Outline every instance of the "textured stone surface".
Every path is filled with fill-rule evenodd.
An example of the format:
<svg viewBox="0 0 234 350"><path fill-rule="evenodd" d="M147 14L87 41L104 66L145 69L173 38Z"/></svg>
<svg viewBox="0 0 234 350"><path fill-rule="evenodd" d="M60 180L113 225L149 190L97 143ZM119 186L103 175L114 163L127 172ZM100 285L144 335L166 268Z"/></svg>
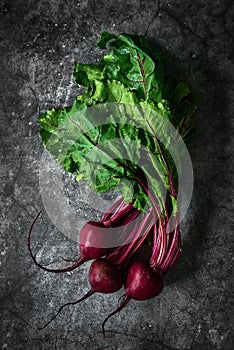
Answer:
<svg viewBox="0 0 234 350"><path fill-rule="evenodd" d="M233 348L233 257L233 129L234 95L233 28L234 5L232 1L223 0L123 1L27 0L0 0L0 133L1 137L0 200L1 211L0 231L0 302L1 321L0 339L1 349L64 349L161 349L223 349L228 350ZM120 292L113 296L94 295L81 306L69 307L46 329L38 332L37 327L45 322L63 302L74 300L88 289L87 272L89 264L69 275L56 275L44 273L33 265L28 255L26 243L27 230L33 217L43 205L39 190L38 170L42 146L37 134L37 115L50 107L69 104L80 91L73 83L71 75L74 60L85 62L96 62L102 53L94 46L102 30L143 34L166 50L171 57L170 63L182 76L189 80L198 100L199 107L195 122L196 132L191 138L188 144L194 168L195 182L192 203L182 226L184 237L184 251L174 270L166 277L164 293L156 299L145 302L131 302L121 314L111 320L107 326L111 339L103 339L100 326L103 319L116 305ZM77 246L54 228L49 219L44 216L35 230L33 249L44 264L59 262L59 255L74 257L77 251ZM97 214L87 207L88 216ZM72 186L70 182L67 191L72 196ZM73 201L77 209L83 204Z"/></svg>

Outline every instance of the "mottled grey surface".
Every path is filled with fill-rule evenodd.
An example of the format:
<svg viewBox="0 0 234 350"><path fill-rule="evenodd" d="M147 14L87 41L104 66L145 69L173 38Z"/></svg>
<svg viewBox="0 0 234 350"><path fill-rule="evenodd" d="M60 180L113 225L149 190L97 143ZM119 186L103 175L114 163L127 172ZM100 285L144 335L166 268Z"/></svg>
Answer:
<svg viewBox="0 0 234 350"><path fill-rule="evenodd" d="M38 0L0 0L0 130L1 136L0 203L1 207L0 266L0 300L1 324L0 339L1 349L62 349L149 349L220 349L229 350L233 349L233 175L233 145L234 80L233 45L234 23L234 2L225 0L143 1L112 1ZM195 182L193 197L189 211L183 224L184 240L183 254L175 267L165 280L165 290L158 298L142 303L132 301L120 315L112 319L107 326L111 339L103 339L100 326L103 319L116 305L120 292L112 296L94 295L81 306L69 307L46 329L38 332L37 327L45 322L63 302L75 300L89 289L87 278L88 264L71 274L56 275L43 272L34 266L28 254L26 243L27 231L34 216L43 206L39 190L38 171L42 145L37 133L37 115L50 107L68 104L80 92L72 80L73 61L96 62L102 53L94 46L102 30L143 34L166 50L171 57L170 64L184 77L189 80L198 100L199 107L195 122L196 132L190 139L188 146L194 166ZM35 229L33 247L39 259L45 264L60 264L59 256L74 257L77 253L77 246L56 230L48 218L44 215ZM70 183L67 190L71 197L74 184ZM98 214L86 207L88 216ZM84 207L77 200L73 205Z"/></svg>

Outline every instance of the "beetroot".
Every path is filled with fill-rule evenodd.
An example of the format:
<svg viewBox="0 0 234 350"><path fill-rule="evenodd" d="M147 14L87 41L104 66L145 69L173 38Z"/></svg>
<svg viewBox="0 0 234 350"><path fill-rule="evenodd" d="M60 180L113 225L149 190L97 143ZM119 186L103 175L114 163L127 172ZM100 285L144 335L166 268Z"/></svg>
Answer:
<svg viewBox="0 0 234 350"><path fill-rule="evenodd" d="M108 248L102 247L106 245L106 241L102 241L104 240L106 236L104 233L107 229L102 223L93 221L88 221L82 228L80 232L80 252L81 256L88 260L93 259L95 259L103 256L107 254L112 251L112 248Z"/></svg>
<svg viewBox="0 0 234 350"><path fill-rule="evenodd" d="M164 55L145 41L144 36L103 32L98 43L99 48L106 51L108 45L113 49L103 56L97 65L81 64L76 62L73 74L76 82L85 86L86 91L73 102L72 106L63 108L54 108L39 116L38 120L41 127L39 132L46 149L50 152L54 160L67 171L73 173L78 181L85 180L92 189L101 194L114 190L120 191L123 197L119 199L104 213L99 222L90 221L83 226L80 233L80 257L75 260L68 260L71 266L61 269L49 269L39 264L32 253L30 242L33 226L40 214L36 218L31 226L28 237L28 250L35 264L45 271L58 273L72 271L86 261L96 259L90 266L89 277L91 288L82 298L75 302L66 304L60 308L57 314L67 305L75 305L96 292L111 293L120 289L124 280L125 292L116 310L111 313L103 323L103 335L105 322L112 316L124 308L131 299L140 301L150 299L160 294L163 289L162 277L173 267L181 252L180 221L180 206L182 190L186 189L188 201L193 178L192 168L187 150L182 141L192 129L192 118L196 109L196 104L187 83L171 78L163 67ZM98 109L92 108L102 104L99 115ZM146 254L140 249L144 246Z"/></svg>
<svg viewBox="0 0 234 350"><path fill-rule="evenodd" d="M125 285L125 290L126 294L130 299L141 300L145 300L153 298L161 293L163 289L163 284L159 274L152 270L149 265L142 261L135 261L130 267L128 271L127 279Z"/></svg>
<svg viewBox="0 0 234 350"><path fill-rule="evenodd" d="M99 258L92 262L89 272L89 281L91 286L94 291L106 294L108 293L112 293L118 290L122 287L123 283L123 277L120 271L117 266L114 265L114 264L107 260L102 258Z"/></svg>

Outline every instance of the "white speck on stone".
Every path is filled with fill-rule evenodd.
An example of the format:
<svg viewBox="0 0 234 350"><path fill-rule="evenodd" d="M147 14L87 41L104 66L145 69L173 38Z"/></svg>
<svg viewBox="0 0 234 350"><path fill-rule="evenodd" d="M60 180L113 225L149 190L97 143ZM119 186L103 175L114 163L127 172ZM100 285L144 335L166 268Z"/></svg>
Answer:
<svg viewBox="0 0 234 350"><path fill-rule="evenodd" d="M197 57L197 55L196 54L192 54L191 58L192 56L192 59L196 59Z"/></svg>
<svg viewBox="0 0 234 350"><path fill-rule="evenodd" d="M11 332L8 332L7 335L8 339L11 335Z"/></svg>
<svg viewBox="0 0 234 350"><path fill-rule="evenodd" d="M201 334L201 330L202 328L200 323L198 326L197 333L200 334Z"/></svg>
<svg viewBox="0 0 234 350"><path fill-rule="evenodd" d="M31 121L27 124L32 125L32 122Z"/></svg>
<svg viewBox="0 0 234 350"><path fill-rule="evenodd" d="M2 254L0 255L5 256L6 252L6 250L5 250L0 253Z"/></svg>
<svg viewBox="0 0 234 350"><path fill-rule="evenodd" d="M112 26L115 27L116 25L114 22Z"/></svg>
<svg viewBox="0 0 234 350"><path fill-rule="evenodd" d="M57 27L58 25L58 23L53 24Z"/></svg>
<svg viewBox="0 0 234 350"><path fill-rule="evenodd" d="M59 65L62 66L63 64L63 62L60 62Z"/></svg>
<svg viewBox="0 0 234 350"><path fill-rule="evenodd" d="M149 324L149 328L153 327L151 326L153 325Z"/></svg>
<svg viewBox="0 0 234 350"><path fill-rule="evenodd" d="M15 114L14 112L11 113L13 117Z"/></svg>
<svg viewBox="0 0 234 350"><path fill-rule="evenodd" d="M86 37L85 36L82 37L85 41Z"/></svg>
<svg viewBox="0 0 234 350"><path fill-rule="evenodd" d="M220 345L220 340L219 333L217 329L211 329L208 331L211 342L215 345Z"/></svg>
<svg viewBox="0 0 234 350"><path fill-rule="evenodd" d="M64 48L67 46L64 44L61 46Z"/></svg>
<svg viewBox="0 0 234 350"><path fill-rule="evenodd" d="M27 106L31 106L32 104L30 101Z"/></svg>

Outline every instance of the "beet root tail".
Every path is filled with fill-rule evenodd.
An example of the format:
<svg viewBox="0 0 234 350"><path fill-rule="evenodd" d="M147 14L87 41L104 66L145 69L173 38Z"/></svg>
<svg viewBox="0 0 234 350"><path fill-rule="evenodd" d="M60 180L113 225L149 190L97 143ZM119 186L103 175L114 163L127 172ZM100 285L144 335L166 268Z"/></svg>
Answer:
<svg viewBox="0 0 234 350"><path fill-rule="evenodd" d="M38 267L47 272L59 273L68 272L72 271L87 261L88 259L81 256L81 257L76 260L74 264L68 267L60 269L51 269L46 267L42 265L36 260L35 255L33 255L31 248L31 234L34 226L42 211L40 211L35 218L32 223L29 230L28 237L28 249L31 257L33 261Z"/></svg>
<svg viewBox="0 0 234 350"><path fill-rule="evenodd" d="M92 289L90 289L85 295L78 300L74 302L69 302L61 306L56 314L43 326L37 329L41 330L47 327L59 314L63 309L65 307L71 305L75 305L81 302L89 297L95 293L96 292Z"/></svg>
<svg viewBox="0 0 234 350"><path fill-rule="evenodd" d="M120 299L120 303L118 307L113 312L109 314L103 322L102 325L102 331L104 339L106 337L105 332L105 326L106 322L110 319L109 318L118 313L126 306L131 299L132 298L130 298L126 295L124 294Z"/></svg>

